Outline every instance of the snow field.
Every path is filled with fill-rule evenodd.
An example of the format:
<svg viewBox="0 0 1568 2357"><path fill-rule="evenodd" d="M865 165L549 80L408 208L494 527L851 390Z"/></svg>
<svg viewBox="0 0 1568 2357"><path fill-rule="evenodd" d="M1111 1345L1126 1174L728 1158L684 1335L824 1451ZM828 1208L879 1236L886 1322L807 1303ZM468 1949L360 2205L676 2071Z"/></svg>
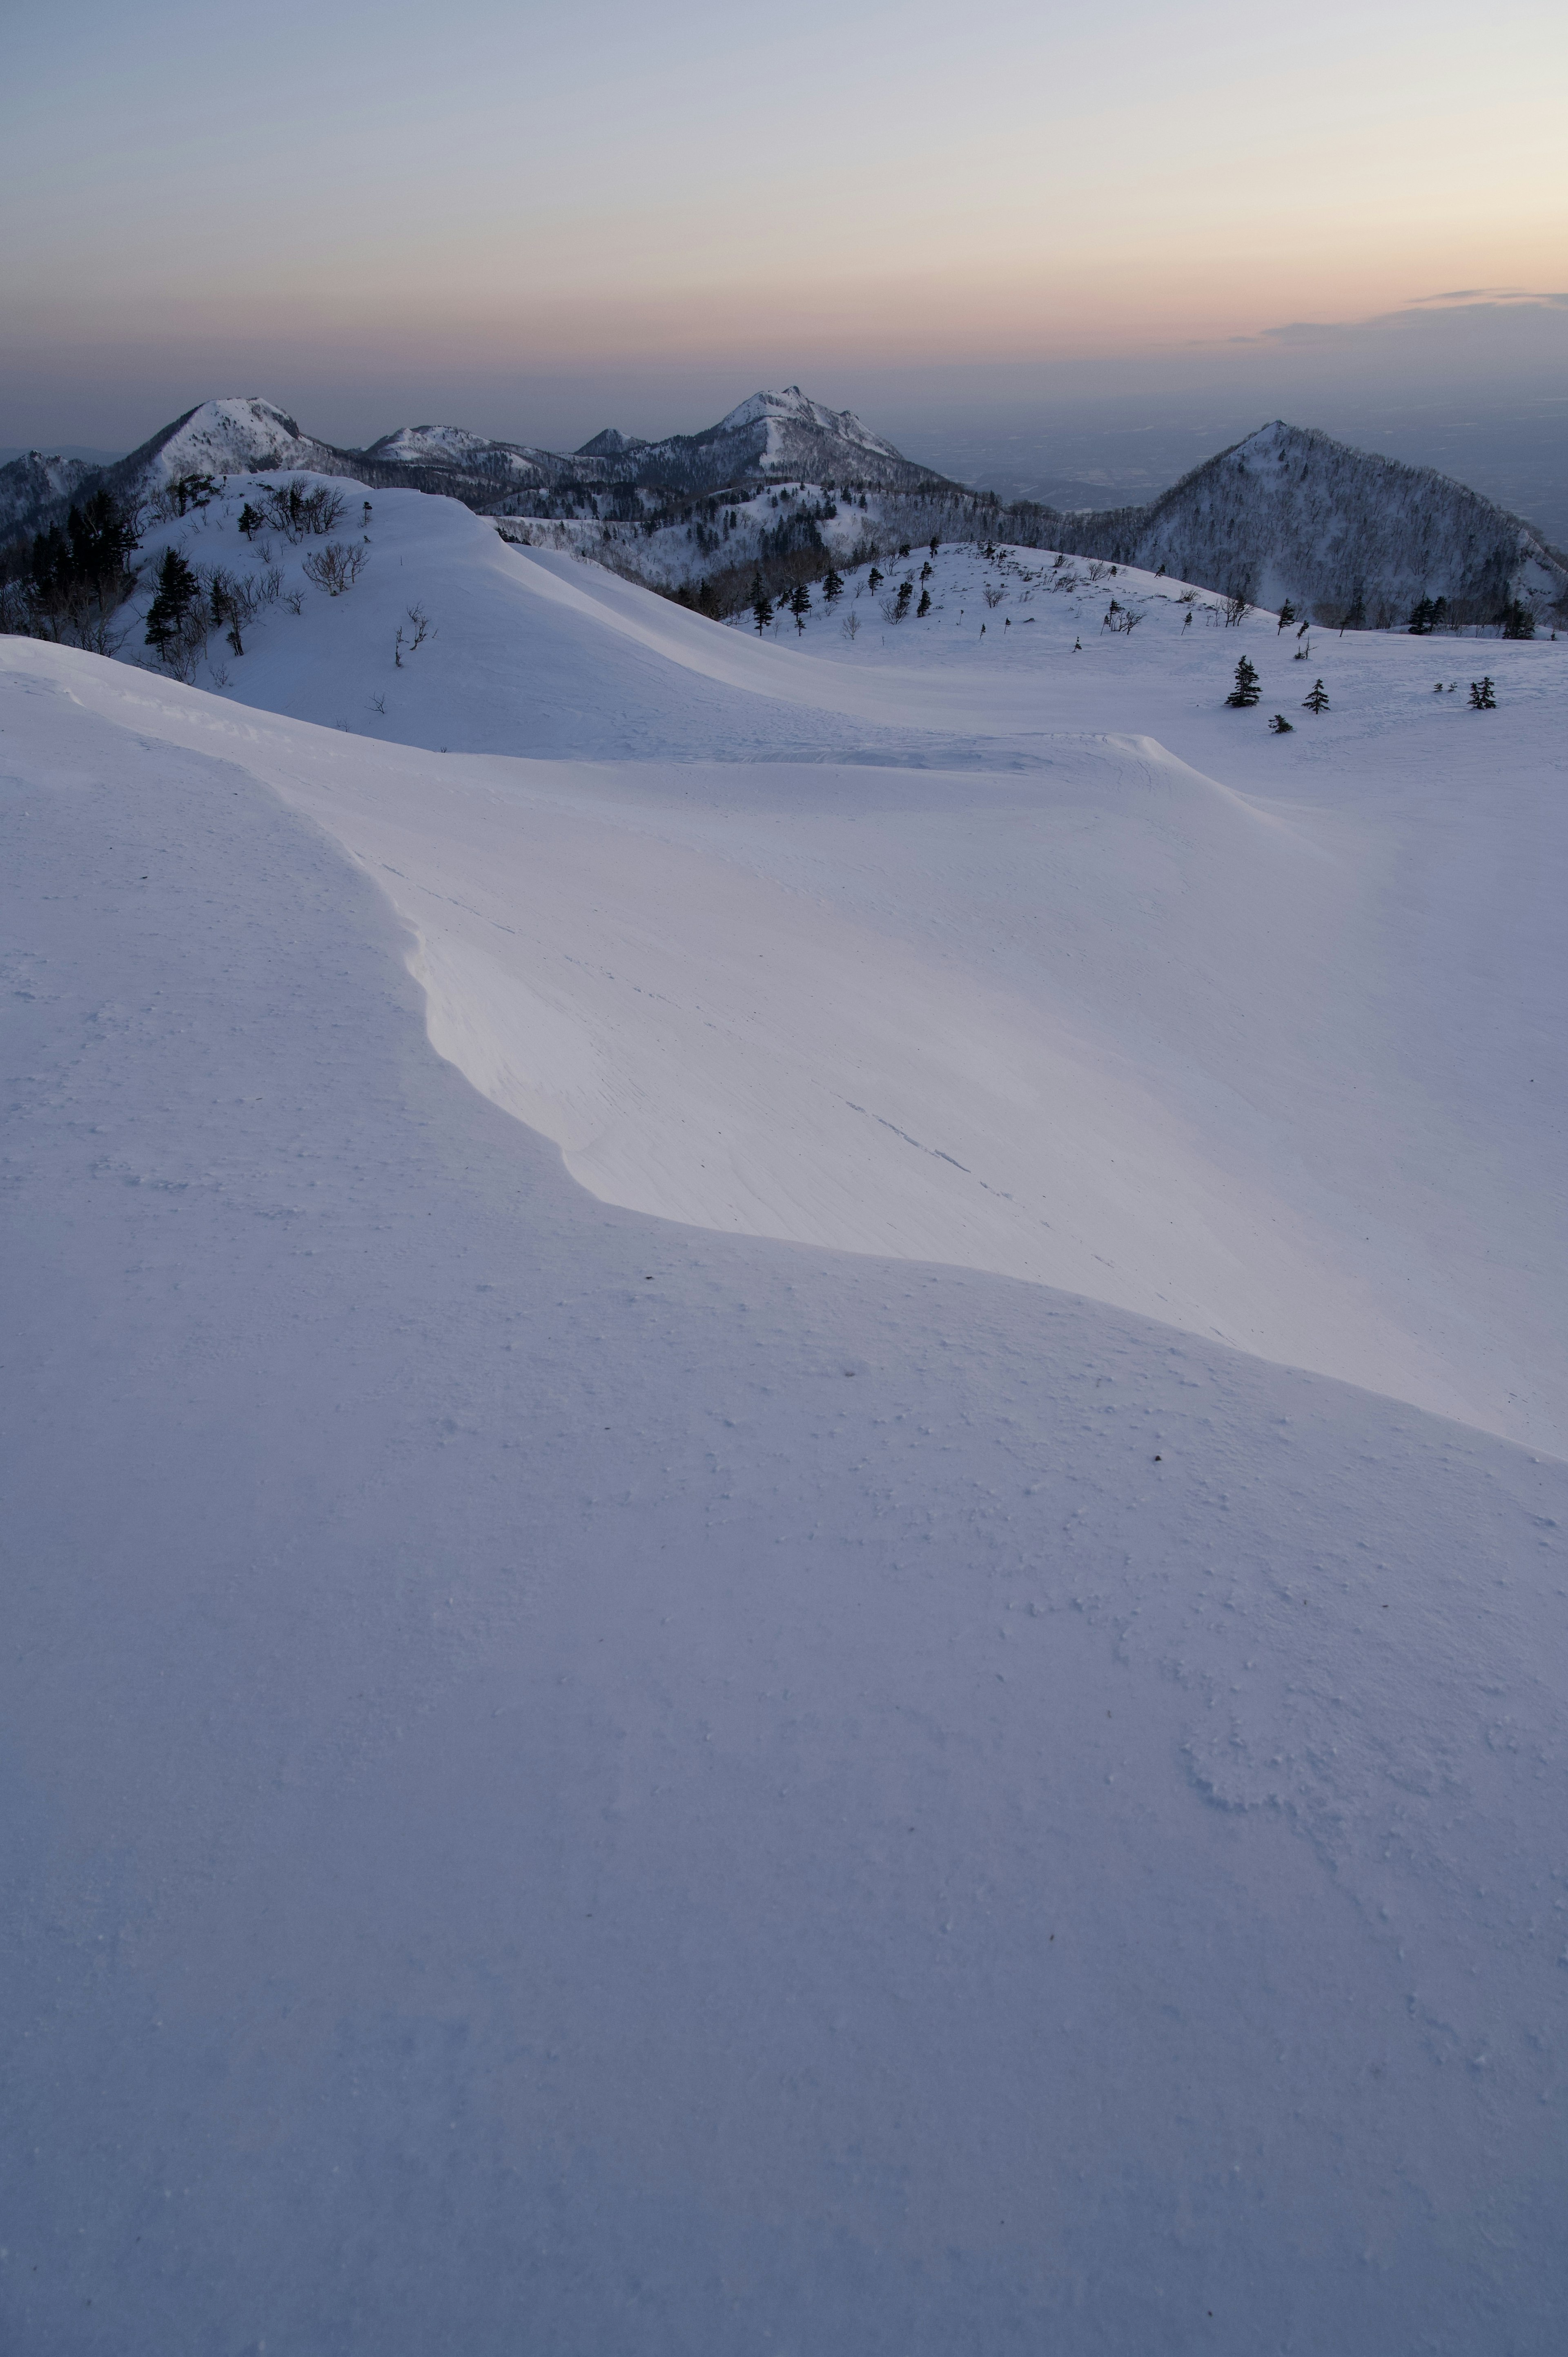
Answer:
<svg viewBox="0 0 1568 2357"><path fill-rule="evenodd" d="M1036 1283L671 1222L593 1200L539 1140L432 1053L383 872L337 837L379 787L433 905L449 841L466 889L521 808L555 889L585 923L610 864L596 825L651 863L639 924L652 935L674 784L660 769L648 817L624 774L495 759L441 762L271 718L85 657L9 641L0 672L7 1158L5 1662L7 2122L1 2303L13 2346L136 2357L178 2349L510 2352L1034 2352L1555 2350L1561 2321L1564 1467L1481 1432ZM704 890L771 880L757 845L848 790L823 764L775 767ZM853 827L898 795L942 820L932 864L956 858L951 773L897 779L861 763ZM736 783L699 764L688 778L694 838L736 823ZM1114 831L1096 855L1159 907L1156 845ZM1207 784L1176 807L1209 866L1231 797ZM956 946L958 903L898 891ZM969 773L982 845L1003 771ZM1300 856L1278 817L1242 807L1245 828ZM601 692L627 633L601 630ZM1114 748L1099 775L1134 799Z"/></svg>
<svg viewBox="0 0 1568 2357"><path fill-rule="evenodd" d="M0 938L5 942L4 1361L6 2145L0 2305L8 2345L93 2357L245 2349L707 2357L751 2347L865 2356L1556 2351L1563 2310L1564 1888L1563 684L1554 644L1290 635L1137 574L1063 587L1040 552L939 551L929 617L890 625L865 584L759 642L569 557L516 549L451 501L375 492L360 582L329 599L274 542L287 590L196 683L29 641L0 640ZM228 500L166 530L198 564L263 567ZM1256 711L1222 706L1241 652L1263 678ZM1484 668L1499 709L1463 708Z"/></svg>
<svg viewBox="0 0 1568 2357"><path fill-rule="evenodd" d="M269 614L231 672L252 702L311 719L387 703L364 726L452 751L441 767L360 736L274 735L178 690L100 676L181 740L219 729L363 860L418 934L434 1039L478 1085L562 1146L573 1175L610 1201L721 1230L973 1266L1069 1288L1553 1449L1568 1448L1561 1138L1563 842L1554 728L1563 680L1555 646L1311 636L1308 663L1267 615L1225 630L1215 603L1168 582L1019 553L938 550L929 618L887 625L861 573L838 606L765 637L712 624L572 558L510 549L456 503L382 492L373 503L370 567L350 595ZM1468 662L1502 681L1503 708L1474 716L1432 681ZM1234 714L1222 702L1240 651L1262 673L1264 703ZM392 642L411 603L429 612L436 634L396 669ZM186 539L229 563L243 546L216 508ZM575 742L618 759L464 761L459 753L550 755ZM1144 617L1131 635L1089 626L1115 597ZM1332 696L1321 720L1298 708L1321 670ZM1281 740L1264 724L1293 694L1299 727Z"/></svg>

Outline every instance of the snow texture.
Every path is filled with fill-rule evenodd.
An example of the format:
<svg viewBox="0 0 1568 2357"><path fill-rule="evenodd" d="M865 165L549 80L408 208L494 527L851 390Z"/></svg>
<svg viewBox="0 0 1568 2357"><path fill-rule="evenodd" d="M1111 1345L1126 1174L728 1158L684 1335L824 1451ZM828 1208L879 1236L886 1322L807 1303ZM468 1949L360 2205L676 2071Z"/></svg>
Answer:
<svg viewBox="0 0 1568 2357"><path fill-rule="evenodd" d="M1561 648L1486 643L1498 711L1432 689L1468 642L1283 636L1156 580L944 549L924 620L889 621L865 583L759 641L562 556L516 550L455 503L377 490L359 585L264 609L220 689L27 640L0 640L7 1007L5 1878L8 2125L0 2298L10 2346L129 2357L182 2350L930 2352L1555 2351L1563 2310L1565 1671ZM223 504L164 529L199 565L264 565L238 534ZM1256 713L1222 708L1240 651L1263 676ZM416 603L436 627L398 667L392 630Z"/></svg>

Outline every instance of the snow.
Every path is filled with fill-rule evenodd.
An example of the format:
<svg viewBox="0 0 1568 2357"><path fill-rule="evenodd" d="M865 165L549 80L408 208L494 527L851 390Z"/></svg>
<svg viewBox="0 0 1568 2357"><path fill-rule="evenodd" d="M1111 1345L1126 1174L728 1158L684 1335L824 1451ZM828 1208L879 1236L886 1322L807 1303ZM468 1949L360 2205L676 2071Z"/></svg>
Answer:
<svg viewBox="0 0 1568 2357"><path fill-rule="evenodd" d="M504 462L507 470L521 482L536 483L562 463L551 454L532 452L453 425L425 425L400 428L371 445L368 456L413 466L443 465L462 468L476 464Z"/></svg>
<svg viewBox="0 0 1568 2357"><path fill-rule="evenodd" d="M8 538L21 530L49 502L71 494L94 470L91 463L77 458L29 450L0 467L0 535Z"/></svg>
<svg viewBox="0 0 1568 2357"><path fill-rule="evenodd" d="M145 475L151 484L167 483L186 475L203 473L220 477L249 468L308 468L319 464L328 447L301 432L296 421L269 402L256 397L209 399L188 415L149 454Z"/></svg>
<svg viewBox="0 0 1568 2357"><path fill-rule="evenodd" d="M1163 566L1276 606L1284 597L1311 608L1337 603L1345 611L1361 593L1372 623L1402 625L1420 598L1445 597L1490 619L1509 597L1522 597L1542 619L1568 595L1568 563L1543 544L1532 529L1475 491L1430 468L1413 467L1348 447L1320 432L1273 421L1199 468L1148 506L1085 515L1078 542L1156 570Z"/></svg>
<svg viewBox="0 0 1568 2357"><path fill-rule="evenodd" d="M775 392L759 392L740 404L721 420L715 434L737 433L758 423L766 425L768 436L764 464L776 467L799 458L791 429L848 444L875 456L905 463L901 451L874 433L851 411L835 412L808 397L798 385Z"/></svg>
<svg viewBox="0 0 1568 2357"><path fill-rule="evenodd" d="M1471 640L1282 635L1151 577L942 550L926 619L890 623L865 583L760 641L563 555L512 548L454 502L376 491L358 586L264 608L220 688L26 640L0 640L8 980L7 1531L16 1566L5 1674L9 2117L4 2309L20 2348L251 2349L906 2352L1552 2350L1563 2313L1563 648ZM264 565L236 532L232 499L163 531L201 565ZM1222 708L1241 651L1263 674L1257 712ZM435 632L393 665L412 604ZM1484 668L1499 709L1463 708Z"/></svg>

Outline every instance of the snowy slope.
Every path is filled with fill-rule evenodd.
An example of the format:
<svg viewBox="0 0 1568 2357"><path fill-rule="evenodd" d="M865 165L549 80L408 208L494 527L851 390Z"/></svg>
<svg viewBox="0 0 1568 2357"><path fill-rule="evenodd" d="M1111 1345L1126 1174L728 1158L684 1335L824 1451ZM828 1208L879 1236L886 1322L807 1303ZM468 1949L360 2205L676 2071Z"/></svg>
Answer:
<svg viewBox="0 0 1568 2357"><path fill-rule="evenodd" d="M1559 646L1365 639L1297 640L1264 616L1228 631L1212 604L1165 581L940 551L929 617L891 625L862 571L838 608L758 642L575 562L509 548L456 504L379 492L364 575L349 595L269 608L237 660L214 642L228 696L373 738L388 749L372 784L246 752L375 872L419 936L435 1039L478 1084L562 1146L573 1174L610 1201L716 1229L978 1267L1078 1292L1556 1450L1568 1451L1568 1292L1563 1267L1562 830ZM176 531L197 563L267 565L218 507ZM1431 690L1437 660L1498 673L1502 708L1481 716ZM186 730L186 705L120 670L103 676L142 728ZM1257 660L1268 700L1252 714L1223 709L1240 651ZM438 774L410 746L452 755L546 757L547 766L452 759ZM1298 703L1321 669L1332 708L1317 722ZM435 634L395 663L415 603ZM1301 725L1279 739L1263 724L1284 703ZM235 710L226 734L252 748L256 723Z"/></svg>
<svg viewBox="0 0 1568 2357"><path fill-rule="evenodd" d="M1439 472L1357 450L1323 434L1275 421L1198 468L1149 506L1072 518L1048 533L1072 549L1244 593L1271 607L1289 597L1300 608L1349 609L1360 597L1371 627L1403 622L1423 596L1457 601L1475 619L1491 619L1509 597L1522 597L1541 614L1568 596L1568 565L1518 518Z"/></svg>
<svg viewBox="0 0 1568 2357"><path fill-rule="evenodd" d="M1288 1084L1323 1140L1380 1101L1380 1177L1402 1203L1429 1148L1399 1090L1463 1085L1500 1289L1521 1232L1510 1042L1549 952L1528 888L1561 823L1551 649L1513 649L1487 755L1467 753L1447 705L1414 753L1389 648L1337 658L1329 724L1275 745L1252 714L1211 719L1194 627L1035 656L1015 575L981 641L949 611L921 646L748 644L619 585L443 539L422 558L432 596L474 567L514 636L504 678L444 624L430 708L466 684L527 736L531 651L655 739L654 662L687 686L687 742L618 766L419 754L25 640L0 641L8 1205L5 1283L6 1644L5 2319L11 2347L142 2357L184 2349L724 2357L741 2347L861 2357L1286 2350L1547 2357L1563 2317L1564 1469L1497 1437L1036 1282L765 1239L604 1204L431 1049L393 897L408 891L429 960L446 893L449 1021L488 1004L479 957L532 973L538 1012L508 1039L544 1081L589 1073L573 1023L635 1038L646 1100L684 1084L651 992L700 980L713 1023L711 1135L730 1119L739 1044L832 1061L843 1009L865 1013L864 1092L905 1075L942 979L959 1013L921 1084L1024 1093L964 1009L1034 1009L1035 1029L1112 1087L1150 1082L1121 991L1189 1055L1228 1039L1231 1136L1274 1123L1244 1031L1300 1010ZM904 716L906 759L715 765L710 734L745 704L779 737L831 713L846 755ZM352 595L264 629L329 627L348 682L372 582L412 564L378 498L371 567ZM1213 748L1207 780L1151 743L1074 738L1095 699ZM1451 979L1427 1026L1397 963L1432 928ZM1351 970L1377 1061L1348 1077L1333 974ZM943 708L972 766L926 762Z"/></svg>
<svg viewBox="0 0 1568 2357"><path fill-rule="evenodd" d="M207 400L128 456L113 472L145 490L196 472L220 477L247 471L297 468L337 474L346 471L332 447L301 432L296 421L271 403L255 397Z"/></svg>

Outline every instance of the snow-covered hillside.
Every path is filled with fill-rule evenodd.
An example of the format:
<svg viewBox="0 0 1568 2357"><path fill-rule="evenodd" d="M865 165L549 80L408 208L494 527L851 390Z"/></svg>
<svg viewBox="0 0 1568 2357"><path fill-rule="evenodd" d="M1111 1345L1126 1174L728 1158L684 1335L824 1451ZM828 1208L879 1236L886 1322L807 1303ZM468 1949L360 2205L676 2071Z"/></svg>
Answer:
<svg viewBox="0 0 1568 2357"><path fill-rule="evenodd" d="M560 462L553 454L494 440L459 427L434 425L402 427L369 445L365 455L372 459L419 469L453 468L463 472L494 474L501 482L532 486L552 479L560 470Z"/></svg>
<svg viewBox="0 0 1568 2357"><path fill-rule="evenodd" d="M682 764L637 773L648 813L548 817L591 784L551 779L511 848L455 787L440 804L437 901L381 778L366 807L308 806L359 855L396 866L392 897L421 932L435 1001L471 1076L562 1144L573 1171L610 1200L718 1228L978 1266L1078 1291L1568 1452L1568 1295L1550 1241L1561 1209L1554 1131L1536 1125L1537 1064L1556 1071L1552 728L1564 678L1558 645L1297 637L1263 613L1230 630L1216 602L1167 579L960 546L904 564L873 592L870 567L767 638L704 622L580 562L509 547L457 504L379 492L364 522L362 576L338 597L307 580L310 547L235 529L254 486L160 532L201 570L275 577L280 593L244 625L242 656L216 630L196 676L231 697L381 741L449 752ZM575 857L593 867L633 828L639 891L656 871L682 910L631 996L592 981L636 916L602 877L594 917L560 893L534 829L588 828ZM1509 845L1530 844L1530 876L1512 890L1474 845L1458 856L1441 927L1410 912L1399 882L1441 812L1488 841L1499 752L1519 742L1524 764ZM1485 963L1494 927L1510 942L1494 986L1499 1042L1474 1068L1450 1035L1456 944ZM736 758L769 763L757 826L726 808ZM501 893L519 946L498 947L497 915L459 943L450 911ZM1260 668L1263 704L1239 714L1223 703L1241 654ZM535 1072L524 1044L544 1005L564 1044ZM857 989L867 922L884 942L886 990ZM1484 666L1499 679L1500 711L1471 713L1466 684ZM736 955L731 862L757 874ZM1457 692L1434 694L1434 663L1477 650ZM1327 806L1310 818L1274 806L1321 776ZM745 989L753 967L788 1018L779 1029ZM833 787L811 770L785 789L779 763L831 765ZM1331 710L1316 719L1300 699L1321 674ZM1280 709L1300 724L1287 739L1264 725ZM985 849L960 855L986 811Z"/></svg>
<svg viewBox="0 0 1568 2357"><path fill-rule="evenodd" d="M15 1565L3 1667L8 2143L1 2309L16 2347L136 2357L186 2348L717 2356L752 2346L865 2357L985 2352L1555 2352L1563 2306L1568 1293L1563 1262L1566 642L1284 632L1156 575L963 544L869 568L764 633L710 621L560 550L516 547L455 501L336 481L358 578L318 587L323 535L238 527L269 486L244 479L152 534L124 661L0 639L8 1006L5 1523ZM243 618L171 678L139 641L153 566L169 545ZM1244 655L1262 700L1225 706Z"/></svg>
<svg viewBox="0 0 1568 2357"><path fill-rule="evenodd" d="M197 473L222 477L242 472L295 468L339 473L341 456L332 447L301 432L297 421L267 401L252 397L208 400L133 452L113 472L146 490Z"/></svg>
<svg viewBox="0 0 1568 2357"><path fill-rule="evenodd" d="M1404 623L1419 599L1444 597L1468 619L1491 619L1509 598L1523 597L1540 615L1568 598L1568 563L1493 501L1431 468L1412 467L1276 421L1202 466L1149 506L1075 517L1049 535L1073 550L1176 574L1275 606L1286 597L1328 619L1357 612L1373 628Z"/></svg>
<svg viewBox="0 0 1568 2357"><path fill-rule="evenodd" d="M31 531L47 514L51 516L62 500L68 501L96 470L86 461L31 450L0 467L0 544L16 534Z"/></svg>

